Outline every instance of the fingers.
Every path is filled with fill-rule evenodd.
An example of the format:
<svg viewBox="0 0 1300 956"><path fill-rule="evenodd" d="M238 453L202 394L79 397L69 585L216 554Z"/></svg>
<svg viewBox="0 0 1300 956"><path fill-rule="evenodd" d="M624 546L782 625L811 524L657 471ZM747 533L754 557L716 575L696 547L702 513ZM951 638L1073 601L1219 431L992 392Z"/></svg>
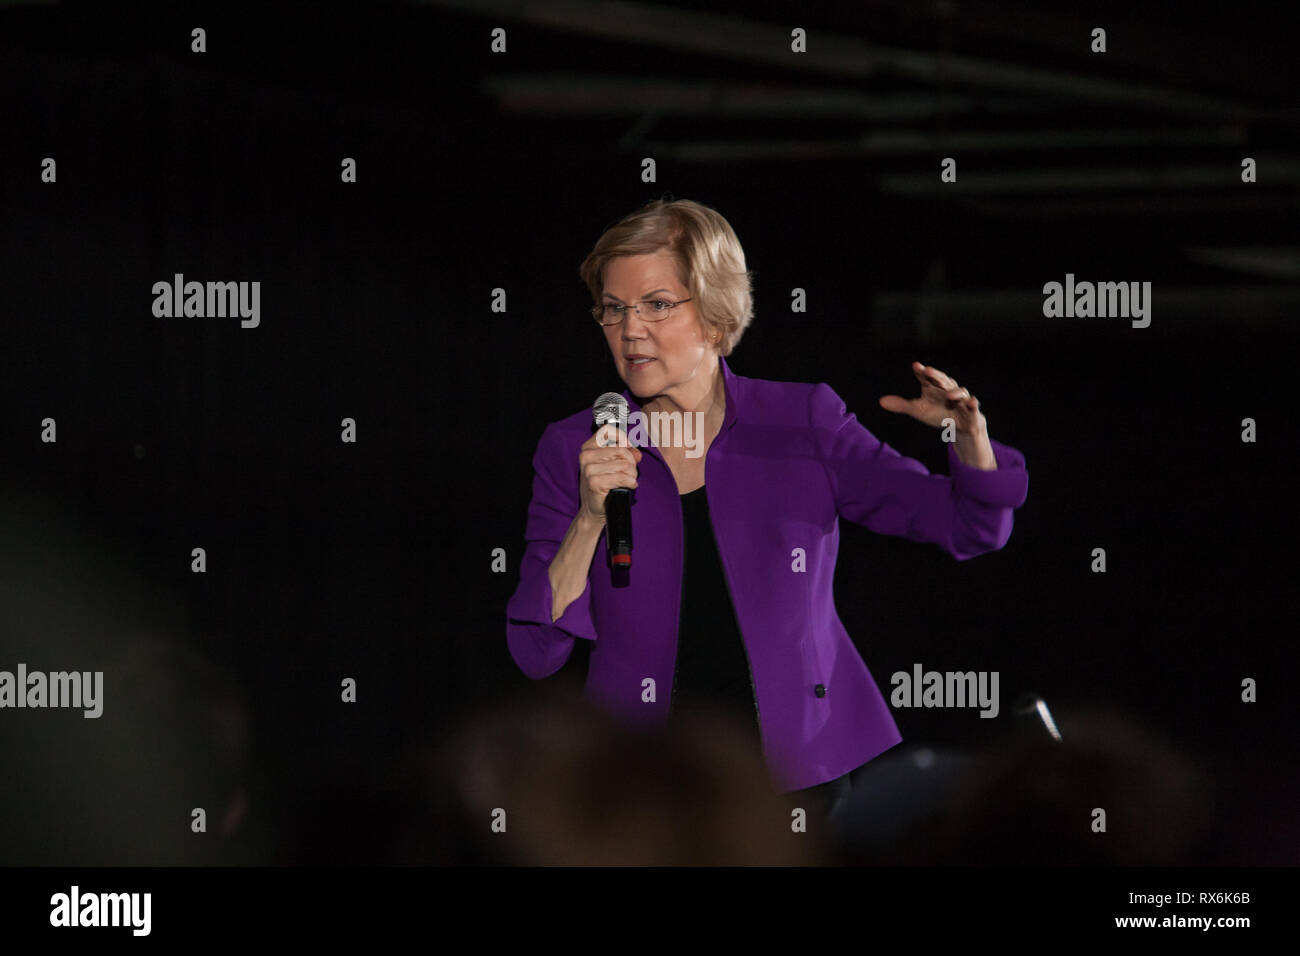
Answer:
<svg viewBox="0 0 1300 956"><path fill-rule="evenodd" d="M945 396L947 400L946 404L948 408L956 410L971 418L978 414L979 404L978 399L972 395L965 388L960 387L947 391Z"/></svg>
<svg viewBox="0 0 1300 956"><path fill-rule="evenodd" d="M584 467L582 482L582 497L584 509L595 515L603 515L605 501L610 491L616 488L637 489L637 481L635 469L609 463L599 464Z"/></svg>
<svg viewBox="0 0 1300 956"><path fill-rule="evenodd" d="M606 425L599 429L582 445L579 457L581 481L581 497L585 508L589 513L600 516L604 511L604 500L613 488L635 489L637 485L637 466L642 456L640 450L626 444L626 435L612 425ZM620 440L622 444L604 445L603 441Z"/></svg>
<svg viewBox="0 0 1300 956"><path fill-rule="evenodd" d="M617 488L637 489L637 481L635 475L630 475L623 473L616 473L593 479L591 485L591 490L602 498L610 491Z"/></svg>
<svg viewBox="0 0 1300 956"><path fill-rule="evenodd" d="M981 407L978 399L944 372L934 367L925 365L918 361L913 361L912 366L914 373L924 386L940 389L943 392L948 409L955 409L974 419L980 415ZM882 398L882 406L886 403Z"/></svg>
<svg viewBox="0 0 1300 956"><path fill-rule="evenodd" d="M584 476L589 483L594 484L606 478L613 477L635 481L637 476L637 470L634 464L626 459L617 461L604 461L585 464L582 470ZM610 487L617 487L621 485L615 484Z"/></svg>
<svg viewBox="0 0 1300 956"><path fill-rule="evenodd" d="M918 378L924 383L942 389L946 399L951 403L958 404L973 411L978 407L978 403L973 401L973 397L970 392L945 373L934 367L925 365L919 362L913 362L913 369Z"/></svg>
<svg viewBox="0 0 1300 956"><path fill-rule="evenodd" d="M913 362L913 371L924 384L932 385L947 391L957 387L956 381L940 370L932 366L927 366L919 362Z"/></svg>
<svg viewBox="0 0 1300 956"><path fill-rule="evenodd" d="M599 427L583 444L581 448L630 447L626 432L611 422Z"/></svg>
<svg viewBox="0 0 1300 956"><path fill-rule="evenodd" d="M984 427L985 420L980 408L979 399L971 394L961 399L950 403L950 408L955 412L959 427L962 431L975 430Z"/></svg>
<svg viewBox="0 0 1300 956"><path fill-rule="evenodd" d="M596 431L581 446L580 461L612 460L621 457L623 452L630 453L634 461L639 462L642 456L641 451L634 446L629 445L626 433L612 424L606 424Z"/></svg>
<svg viewBox="0 0 1300 956"><path fill-rule="evenodd" d="M595 431L589 439L583 444L582 448L595 447L627 447L626 434L613 423L603 425Z"/></svg>
<svg viewBox="0 0 1300 956"><path fill-rule="evenodd" d="M942 371L930 366L926 366L918 361L913 363L912 368L918 379L924 384L944 387L947 376Z"/></svg>
<svg viewBox="0 0 1300 956"><path fill-rule="evenodd" d="M612 463L620 465L626 465L634 469L640 462L643 454L636 448L593 448L580 452L579 459L580 468L595 464Z"/></svg>
<svg viewBox="0 0 1300 956"><path fill-rule="evenodd" d="M614 487L635 487L638 473L637 468L637 460L631 454L631 449L616 449L619 454L616 458L587 458L596 452L584 452L580 460L582 480L587 487L596 492L602 492Z"/></svg>

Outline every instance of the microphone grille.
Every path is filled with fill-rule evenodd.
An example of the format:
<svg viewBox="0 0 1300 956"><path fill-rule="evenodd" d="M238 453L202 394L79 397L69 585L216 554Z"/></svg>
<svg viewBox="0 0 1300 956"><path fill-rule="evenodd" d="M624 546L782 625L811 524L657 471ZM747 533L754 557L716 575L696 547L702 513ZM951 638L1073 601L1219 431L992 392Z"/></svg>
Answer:
<svg viewBox="0 0 1300 956"><path fill-rule="evenodd" d="M598 397L593 406L594 421L597 427L610 423L619 423L626 422L628 413L628 404L626 398L620 394L612 392L607 392Z"/></svg>

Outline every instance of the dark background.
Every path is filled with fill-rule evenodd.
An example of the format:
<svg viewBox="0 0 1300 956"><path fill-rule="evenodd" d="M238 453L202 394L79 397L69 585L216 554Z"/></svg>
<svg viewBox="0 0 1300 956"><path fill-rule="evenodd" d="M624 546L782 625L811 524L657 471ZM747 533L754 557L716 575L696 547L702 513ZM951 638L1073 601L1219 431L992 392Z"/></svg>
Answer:
<svg viewBox="0 0 1300 956"><path fill-rule="evenodd" d="M503 606L516 585L535 444L544 426L620 389L576 268L606 226L654 197L691 198L718 209L736 229L755 277L755 321L729 362L742 376L830 383L876 436L937 471L946 463L935 432L878 408L881 394L913 394L912 360L943 368L980 397L993 436L1026 454L1030 491L1005 549L959 564L938 550L844 524L836 591L840 614L884 692L894 670L999 670L1004 713L1018 692L1117 706L1213 764L1220 779L1256 789L1294 785L1295 308L1300 304L1299 155L1294 48L1271 3L1235 3L1202 20L1178 5L988 3L713 4L708 14L666 4L451 3L106 9L100 4L0 4L0 308L3 312L0 440L9 509L3 669L90 669L134 626L179 637L236 675L251 705L254 821L301 819L325 792L381 790L402 754L531 689L506 652ZM243 330L237 318L154 318L151 286L178 273L197 281L261 281L261 327ZM1041 287L1073 271L1077 280L1152 282L1151 327L1116 318L1044 319ZM975 747L999 730L972 710L896 711L905 739ZM36 741L9 731L13 766L41 761ZM958 158L958 183L937 183L942 156ZM791 27L807 28L809 54L789 53ZM1109 53L1088 52L1092 27L1107 28ZM358 703L339 703L340 679L358 680ZM1240 702L1242 678L1259 680L1259 703ZM208 53L190 53L191 27L206 28ZM341 158L357 159L358 183L339 182ZM357 419L357 444L339 442L341 418ZM58 160L58 184L39 181L44 156ZM190 573L192 547L207 549L208 573ZM508 53L489 52L494 26L508 30ZM1242 157L1258 160L1258 183L1240 182ZM44 417L58 420L58 444L38 440ZM793 287L807 290L807 314L788 310ZM1108 573L1090 572L1092 548L1106 548ZM492 549L507 550L508 573L491 573ZM641 182L642 157L657 159L657 182ZM1239 440L1244 417L1258 421L1257 443ZM489 311L495 287L508 294L508 312Z"/></svg>

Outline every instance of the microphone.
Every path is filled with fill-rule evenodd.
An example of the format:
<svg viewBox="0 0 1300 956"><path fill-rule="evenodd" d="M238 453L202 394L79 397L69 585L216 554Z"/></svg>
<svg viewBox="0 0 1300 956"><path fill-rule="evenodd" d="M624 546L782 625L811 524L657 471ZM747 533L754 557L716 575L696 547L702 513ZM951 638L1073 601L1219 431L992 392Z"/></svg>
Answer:
<svg viewBox="0 0 1300 956"><path fill-rule="evenodd" d="M631 488L614 488L608 492L605 500L607 556L610 567L630 568L632 547ZM616 424L621 432L626 433L628 414L628 404L626 399L618 393L608 392L601 395L593 405L595 429L599 430L604 424Z"/></svg>

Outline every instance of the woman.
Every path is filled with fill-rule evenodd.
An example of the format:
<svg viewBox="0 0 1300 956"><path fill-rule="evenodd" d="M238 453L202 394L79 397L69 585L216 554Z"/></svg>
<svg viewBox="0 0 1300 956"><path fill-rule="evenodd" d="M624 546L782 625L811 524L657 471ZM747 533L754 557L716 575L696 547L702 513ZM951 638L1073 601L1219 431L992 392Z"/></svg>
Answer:
<svg viewBox="0 0 1300 956"><path fill-rule="evenodd" d="M1017 450L991 440L977 399L940 370L913 362L920 397L882 396L881 405L937 428L952 418L957 440L947 445L951 477L935 476L870 435L829 386L759 380L735 375L726 362L752 318L751 278L735 232L718 212L689 200L657 201L624 218L602 236L580 269L632 412L693 415L704 424L700 445L644 442L634 432L615 445L612 425L592 433L592 412L586 409L545 428L533 460L535 475L519 584L507 607L509 650L523 673L536 680L558 671L579 639L592 641L586 695L634 726L662 726L672 716L697 707L729 708L746 716L779 792L807 791L823 813L848 793L849 773L902 740L889 708L835 611L832 593L840 517L880 532L937 544L959 561L1003 547L1028 489L1024 458ZM615 487L634 488L635 564L620 581L609 567L603 535L605 495Z"/></svg>

